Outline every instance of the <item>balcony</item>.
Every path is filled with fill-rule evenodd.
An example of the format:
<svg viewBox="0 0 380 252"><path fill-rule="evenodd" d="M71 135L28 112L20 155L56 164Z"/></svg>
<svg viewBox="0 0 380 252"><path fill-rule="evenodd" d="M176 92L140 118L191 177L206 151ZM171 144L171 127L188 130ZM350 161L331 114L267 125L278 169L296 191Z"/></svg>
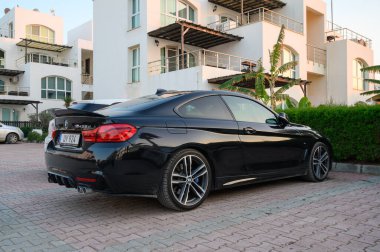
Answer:
<svg viewBox="0 0 380 252"><path fill-rule="evenodd" d="M89 74L84 73L82 74L81 75L81 83L84 84L89 85L93 85L93 76Z"/></svg>
<svg viewBox="0 0 380 252"><path fill-rule="evenodd" d="M150 75L157 75L189 68L200 66L205 66L222 69L240 72L247 72L255 70L256 65L255 61L241 57L218 52L202 49L171 57L166 58L148 63L148 71Z"/></svg>
<svg viewBox="0 0 380 252"><path fill-rule="evenodd" d="M347 28L344 28L329 21L328 20L326 26L327 30L326 35L326 39L328 42L332 42L342 40L349 40L361 45L365 47L372 48L372 40L358 33Z"/></svg>
<svg viewBox="0 0 380 252"><path fill-rule="evenodd" d="M18 68L28 63L36 63L52 65L57 66L67 67L71 67L76 68L77 66L77 61L72 59L68 59L59 57L55 57L39 54L29 54L25 60L25 56L22 57L16 60L16 64Z"/></svg>
<svg viewBox="0 0 380 252"><path fill-rule="evenodd" d="M223 22L221 20L208 24L207 27L223 32L242 26L255 23L262 22L267 22L280 27L284 25L286 29L303 35L304 28L303 27L303 23L297 21L274 11L264 8L260 8L250 11L244 13L244 19L242 23L238 16L235 20L229 19Z"/></svg>
<svg viewBox="0 0 380 252"><path fill-rule="evenodd" d="M21 96L25 97L29 96L30 90L30 88L28 87L19 87L15 85L0 85L0 95L17 96Z"/></svg>
<svg viewBox="0 0 380 252"><path fill-rule="evenodd" d="M308 68L308 72L315 73L321 75L325 75L326 71L327 59L327 55L326 50L319 48L309 44L307 44L307 52Z"/></svg>

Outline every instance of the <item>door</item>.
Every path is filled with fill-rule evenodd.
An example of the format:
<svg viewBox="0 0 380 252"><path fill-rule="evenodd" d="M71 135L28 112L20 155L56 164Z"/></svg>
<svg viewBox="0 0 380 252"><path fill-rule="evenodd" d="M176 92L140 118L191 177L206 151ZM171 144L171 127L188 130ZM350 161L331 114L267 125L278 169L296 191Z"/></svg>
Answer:
<svg viewBox="0 0 380 252"><path fill-rule="evenodd" d="M239 131L239 135L243 148L246 168L249 174L258 174L270 176L274 174L283 173L285 174L291 171L298 171L302 169L301 165L303 161L307 147L302 138L299 132L291 127L284 127L279 125L275 114L266 107L255 101L245 98L233 96L222 96L238 123Z"/></svg>
<svg viewBox="0 0 380 252"><path fill-rule="evenodd" d="M243 176L247 174L245 167L242 148L238 134L238 126L236 122L232 117L231 114L220 96L213 95L200 98L193 100L181 106L175 111L183 118L187 128L187 134L188 142L202 143L209 152L209 157L214 165L215 169L215 175L217 178L217 183L230 180L236 177Z"/></svg>
<svg viewBox="0 0 380 252"><path fill-rule="evenodd" d="M168 70L169 72L179 70L177 69L178 63L178 49L176 48L169 48L167 49L168 53Z"/></svg>
<svg viewBox="0 0 380 252"><path fill-rule="evenodd" d="M86 59L85 62L85 74L90 75L91 74L90 71L91 71L90 68L91 68L90 63L90 59Z"/></svg>

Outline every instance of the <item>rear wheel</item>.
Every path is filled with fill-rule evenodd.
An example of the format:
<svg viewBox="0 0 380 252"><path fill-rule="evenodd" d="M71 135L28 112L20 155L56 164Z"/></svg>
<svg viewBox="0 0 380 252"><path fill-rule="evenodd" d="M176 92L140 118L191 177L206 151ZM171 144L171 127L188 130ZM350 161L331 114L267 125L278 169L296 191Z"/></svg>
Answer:
<svg viewBox="0 0 380 252"><path fill-rule="evenodd" d="M190 210L199 206L205 199L209 193L211 185L211 170L208 161L202 154L195 150L187 149L178 152L171 158L165 167L162 182L158 194L158 201L164 206L176 210Z"/></svg>
<svg viewBox="0 0 380 252"><path fill-rule="evenodd" d="M328 174L331 168L331 161L330 152L329 148L323 143L319 142L314 145L314 146L311 153L309 162L308 167L307 173L305 177L306 180L314 182L320 182L325 180L328 176Z"/></svg>
<svg viewBox="0 0 380 252"><path fill-rule="evenodd" d="M7 135L6 139L6 143L10 144L14 144L18 142L18 135L14 133L11 133Z"/></svg>

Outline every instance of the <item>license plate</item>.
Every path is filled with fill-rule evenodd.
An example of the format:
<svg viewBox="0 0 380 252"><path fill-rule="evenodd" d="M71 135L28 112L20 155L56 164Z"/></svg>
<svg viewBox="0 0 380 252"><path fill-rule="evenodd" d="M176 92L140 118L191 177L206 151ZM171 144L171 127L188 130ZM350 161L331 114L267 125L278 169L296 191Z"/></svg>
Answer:
<svg viewBox="0 0 380 252"><path fill-rule="evenodd" d="M80 135L78 134L66 134L64 133L60 135L60 139L59 141L61 145L79 146Z"/></svg>

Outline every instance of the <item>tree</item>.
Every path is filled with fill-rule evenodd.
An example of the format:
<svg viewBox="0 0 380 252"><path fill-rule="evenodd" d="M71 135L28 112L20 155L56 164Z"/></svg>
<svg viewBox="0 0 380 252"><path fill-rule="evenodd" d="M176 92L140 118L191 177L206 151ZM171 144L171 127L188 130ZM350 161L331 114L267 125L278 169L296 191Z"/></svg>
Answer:
<svg viewBox="0 0 380 252"><path fill-rule="evenodd" d="M374 65L376 66L372 66L361 69L363 72L376 74L380 74L380 65ZM380 90L372 90L374 91L369 91L361 93L361 95L376 95L380 94ZM376 79L371 79L367 78L363 80L368 83L372 83L376 85L380 85L380 80Z"/></svg>
<svg viewBox="0 0 380 252"><path fill-rule="evenodd" d="M264 74L265 70L262 65L262 61L259 59L258 66L258 70L255 72L246 73L239 75L224 83L220 87L220 89L223 89L240 92L250 95L266 103L270 102L272 110L276 108L276 101L280 100L284 100L289 96L283 93L300 82L300 79L296 79L292 80L287 84L275 91L275 85L279 77L280 76L298 65L298 61L293 61L280 65L283 43L285 36L285 26L281 26L281 30L276 43L273 47L273 51L269 51L270 64L270 68L269 75ZM247 88L238 87L237 85L247 81L255 79L255 84L254 91ZM265 83L268 83L270 91L269 95L266 91L265 87Z"/></svg>
<svg viewBox="0 0 380 252"><path fill-rule="evenodd" d="M70 97L72 96L67 96L63 99L64 103L64 106L67 108L69 108L72 102L75 101Z"/></svg>

